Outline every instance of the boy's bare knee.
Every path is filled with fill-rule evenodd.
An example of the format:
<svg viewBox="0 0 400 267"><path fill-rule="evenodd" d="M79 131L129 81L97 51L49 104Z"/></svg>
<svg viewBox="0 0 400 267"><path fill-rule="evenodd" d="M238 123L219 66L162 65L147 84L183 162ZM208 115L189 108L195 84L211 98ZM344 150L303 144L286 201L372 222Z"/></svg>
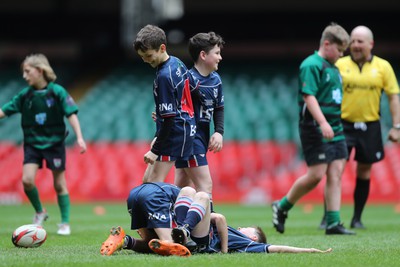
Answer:
<svg viewBox="0 0 400 267"><path fill-rule="evenodd" d="M193 197L196 194L196 190L193 188L189 186L185 186L187 187L183 187L180 192L181 195L189 196Z"/></svg>
<svg viewBox="0 0 400 267"><path fill-rule="evenodd" d="M208 193L201 191L203 192L200 192L196 193L196 194L195 198L198 199L204 200L206 201L208 200L209 202L210 198L210 197Z"/></svg>

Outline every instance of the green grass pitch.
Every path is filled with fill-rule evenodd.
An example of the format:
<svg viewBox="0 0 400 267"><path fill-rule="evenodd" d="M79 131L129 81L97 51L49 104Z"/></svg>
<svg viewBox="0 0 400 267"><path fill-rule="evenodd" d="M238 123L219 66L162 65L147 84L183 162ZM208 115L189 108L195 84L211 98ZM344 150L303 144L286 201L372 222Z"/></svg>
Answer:
<svg viewBox="0 0 400 267"><path fill-rule="evenodd" d="M326 236L323 231L317 229L322 215L322 205L305 205L300 203L291 210L287 221L285 234L278 234L273 228L271 222L271 210L269 205L251 206L216 204L214 209L226 215L229 225L234 227L255 225L259 225L266 231L269 243L305 247L314 247L324 249L332 247L334 252L327 254L253 254L247 253L194 255L188 258L170 257L137 254L130 251L122 251L110 257L100 255L99 250L102 242L108 237L109 229L113 226L120 225L130 234L137 237L136 233L129 230L130 219L123 201L119 203L98 203L74 204L71 208L71 223L72 235L67 237L55 235L60 218L58 207L53 204L45 204L51 218L43 225L48 235L46 242L40 247L27 249L14 247L11 241L11 236L14 229L21 225L32 223L33 209L29 204L5 206L0 206L0 266L61 266L79 267L84 266L108 266L112 267L145 266L169 267L178 266L216 266L220 267L265 266L277 267L282 266L319 266L399 266L400 244L400 215L394 204L386 205L368 205L362 220L368 229L358 230L356 236ZM348 227L353 207L344 205L341 214L342 219ZM97 206L104 207L106 213L98 216L94 211Z"/></svg>

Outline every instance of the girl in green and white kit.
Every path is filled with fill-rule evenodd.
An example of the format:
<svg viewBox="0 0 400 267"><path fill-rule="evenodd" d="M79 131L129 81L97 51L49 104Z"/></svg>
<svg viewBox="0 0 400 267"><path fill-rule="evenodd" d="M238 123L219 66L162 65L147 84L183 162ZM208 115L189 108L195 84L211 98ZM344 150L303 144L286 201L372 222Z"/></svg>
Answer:
<svg viewBox="0 0 400 267"><path fill-rule="evenodd" d="M43 160L45 160L47 168L51 170L54 178L54 187L57 194L58 203L61 213L61 223L56 234L65 235L70 235L71 231L69 223L70 209L70 200L65 177L65 165L66 153L64 140L67 134L64 117L67 117L69 122L75 133L81 154L86 151L86 145L82 135L79 121L77 116L78 108L73 99L61 85L54 83L56 76L46 57L42 54L33 54L26 57L21 66L23 77L29 86L22 90L7 103L2 106L0 110L0 118L17 113L21 113L21 122L24 138L24 156L22 180L25 193L34 208L36 212L32 223L41 225L48 217L48 213L42 206L37 188L35 184L35 179L38 169L42 167Z"/></svg>

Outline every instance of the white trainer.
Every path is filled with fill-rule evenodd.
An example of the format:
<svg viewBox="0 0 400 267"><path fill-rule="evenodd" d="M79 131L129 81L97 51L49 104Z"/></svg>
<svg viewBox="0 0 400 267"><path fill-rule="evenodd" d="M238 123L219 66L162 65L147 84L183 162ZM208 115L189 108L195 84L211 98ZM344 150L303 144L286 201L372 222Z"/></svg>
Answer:
<svg viewBox="0 0 400 267"><path fill-rule="evenodd" d="M60 235L70 235L71 233L70 225L65 223L61 223L63 224L58 224L58 229L57 234Z"/></svg>
<svg viewBox="0 0 400 267"><path fill-rule="evenodd" d="M42 225L44 224L42 223L48 219L48 217L49 217L46 209L43 209L42 212L36 213L33 219L33 224Z"/></svg>

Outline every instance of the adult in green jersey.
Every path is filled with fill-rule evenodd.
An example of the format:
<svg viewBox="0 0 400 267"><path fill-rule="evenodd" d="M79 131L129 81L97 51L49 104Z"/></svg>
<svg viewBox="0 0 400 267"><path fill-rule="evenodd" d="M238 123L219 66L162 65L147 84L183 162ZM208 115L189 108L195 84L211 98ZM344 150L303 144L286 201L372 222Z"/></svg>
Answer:
<svg viewBox="0 0 400 267"><path fill-rule="evenodd" d="M399 87L395 74L392 67L388 61L372 54L372 49L374 45L374 40L372 31L368 27L360 25L354 28L351 33L349 50L351 54L336 61L336 64L340 71L343 81L342 121L349 153L355 148L355 155L354 159L357 161L356 172L356 184L353 195L354 201L354 211L350 226L352 228L365 228L361 220L361 216L368 198L370 187L371 170L373 163L383 160L384 156L384 149L380 123L380 112L382 93L383 92L387 95L393 125L388 134L388 139L393 142L398 142L400 135L400 120ZM325 225L322 222L321 228Z"/></svg>
<svg viewBox="0 0 400 267"><path fill-rule="evenodd" d="M327 176L325 190L327 198L327 215L328 225L325 233L329 235L334 234L346 235L355 233L346 229L340 221L341 189L341 177L348 154L341 120L342 87L340 73L334 64L343 54L349 43L349 34L339 25L333 22L324 29L320 42L319 49L305 59L301 64L299 70L299 90L298 94L299 114L299 131L303 152L308 168L307 173L297 179L288 192L281 200L272 203L273 217L273 225L279 233L283 233L288 212L299 199L316 187L323 178Z"/></svg>
<svg viewBox="0 0 400 267"><path fill-rule="evenodd" d="M47 211L42 206L37 188L35 184L35 179L38 169L42 167L43 161L46 161L46 167L52 171L58 203L61 213L61 223L57 232L61 235L70 235L71 231L69 223L70 209L70 200L65 175L65 164L66 154L64 140L67 134L64 118L66 116L75 133L81 154L86 151L86 145L82 135L79 121L77 116L78 108L73 99L61 85L54 83L56 76L45 55L41 54L33 54L26 57L21 66L23 77L29 86L22 90L0 109L0 118L21 112L21 122L24 138L24 155L22 179L24 191L36 212L32 223L41 225L48 217Z"/></svg>

